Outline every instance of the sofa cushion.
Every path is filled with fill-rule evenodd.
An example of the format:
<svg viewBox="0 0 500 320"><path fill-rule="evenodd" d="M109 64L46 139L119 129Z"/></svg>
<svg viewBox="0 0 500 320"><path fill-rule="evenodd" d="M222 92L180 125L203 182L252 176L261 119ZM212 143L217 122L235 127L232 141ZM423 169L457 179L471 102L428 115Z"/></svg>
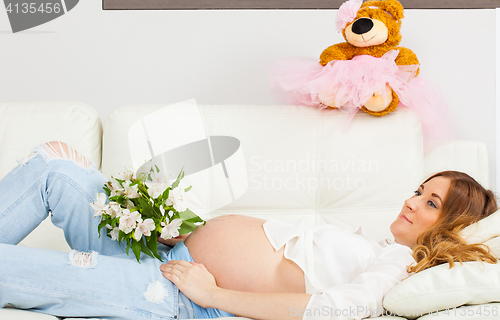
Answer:
<svg viewBox="0 0 500 320"><path fill-rule="evenodd" d="M22 310L11 308L2 308L4 309L0 309L0 319L7 320L58 320L58 318L54 316L40 313L36 312Z"/></svg>

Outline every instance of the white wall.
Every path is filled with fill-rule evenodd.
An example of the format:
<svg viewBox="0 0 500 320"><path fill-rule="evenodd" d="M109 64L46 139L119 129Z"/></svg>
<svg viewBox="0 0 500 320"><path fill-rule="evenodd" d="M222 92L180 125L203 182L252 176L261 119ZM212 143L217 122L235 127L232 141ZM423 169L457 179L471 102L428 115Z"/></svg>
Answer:
<svg viewBox="0 0 500 320"><path fill-rule="evenodd" d="M52 100L78 100L94 106L104 119L115 107L137 103L171 103L194 98L201 104L276 104L269 92L267 72L270 63L279 58L299 56L317 57L327 46L344 40L334 29L335 10L158 11L102 11L100 0L82 1L71 11L64 16L41 26L16 34L11 33L6 12L0 9L0 101ZM457 119L459 129L458 138L484 141L489 148L491 167L490 184L494 189L496 156L495 123L496 94L495 79L497 13L493 10L407 10L403 25L403 45L413 50L420 59L422 76L438 84Z"/></svg>

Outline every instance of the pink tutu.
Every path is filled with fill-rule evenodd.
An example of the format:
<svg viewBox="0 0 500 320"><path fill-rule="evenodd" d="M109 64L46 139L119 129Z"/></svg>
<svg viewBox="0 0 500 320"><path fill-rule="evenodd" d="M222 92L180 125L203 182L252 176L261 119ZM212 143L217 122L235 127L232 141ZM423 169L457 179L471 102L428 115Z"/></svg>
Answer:
<svg viewBox="0 0 500 320"><path fill-rule="evenodd" d="M394 62L399 52L393 49L380 58L367 55L356 56L351 60L340 60L330 61L326 66L322 67L316 59L292 59L280 61L271 69L271 85L277 98L291 104L298 104L325 108L333 103L343 111L354 114L372 97L374 92L379 92L385 100L385 87L388 83L400 98L400 105L408 107L420 117L423 125L425 142L438 141L446 141L452 138L451 128L449 124L451 117L448 107L438 88L421 77L415 77L419 65L399 66Z"/></svg>

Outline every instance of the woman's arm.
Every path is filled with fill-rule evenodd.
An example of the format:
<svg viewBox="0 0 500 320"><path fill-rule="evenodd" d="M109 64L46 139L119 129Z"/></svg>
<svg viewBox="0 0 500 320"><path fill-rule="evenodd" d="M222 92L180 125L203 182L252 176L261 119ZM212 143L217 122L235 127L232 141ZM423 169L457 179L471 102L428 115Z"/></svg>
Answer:
<svg viewBox="0 0 500 320"><path fill-rule="evenodd" d="M301 320L311 295L304 293L261 293L245 292L223 289L218 287L212 294L210 307L220 309L234 314L238 316L248 317L254 319L267 319L271 320L292 319L297 320Z"/></svg>
<svg viewBox="0 0 500 320"><path fill-rule="evenodd" d="M302 313L306 307L311 295L304 293L262 293L244 292L224 289L217 286L213 276L202 264L198 264L181 260L174 260L160 266L160 268L165 278L171 281L190 299L195 303L206 308L217 308L236 315L258 319L269 319L273 320L284 319L301 319Z"/></svg>

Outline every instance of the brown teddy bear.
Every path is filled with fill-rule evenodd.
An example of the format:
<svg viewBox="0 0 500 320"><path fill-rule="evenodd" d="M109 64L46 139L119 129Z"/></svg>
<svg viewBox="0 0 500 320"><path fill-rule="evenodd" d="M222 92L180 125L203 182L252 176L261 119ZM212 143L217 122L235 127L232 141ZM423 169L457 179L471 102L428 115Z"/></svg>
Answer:
<svg viewBox="0 0 500 320"><path fill-rule="evenodd" d="M323 108L338 109L347 113L346 123L361 109L372 116L383 116L395 110L398 105L408 108L417 114L423 125L424 141L449 141L453 135L451 124L452 117L445 100L437 86L419 76L419 63L415 54L409 49L399 46L401 39L400 29L403 16L403 6L396 0L371 0L364 3L360 0L348 0L339 9L336 22L338 31L342 33L346 42L333 45L324 50L320 56L320 60L311 58L290 58L277 61L270 70L270 77L273 94L279 99L289 103Z"/></svg>
<svg viewBox="0 0 500 320"><path fill-rule="evenodd" d="M406 71L412 73L408 79L417 75L419 62L415 53L409 49L399 46L402 37L400 31L404 8L397 0L373 0L362 3L358 0L349 0L340 7L337 17L337 29L342 32L346 42L335 44L324 50L320 56L320 64L325 67L330 61L339 60L351 60L355 57L365 55L380 58L392 50L399 51L394 61L399 66L410 66ZM398 94L387 83L385 90L372 93L372 97L360 108L373 116L382 116L395 110L399 102ZM329 102L322 102L330 108L337 108L334 100L329 98ZM318 93L321 101L323 93Z"/></svg>

